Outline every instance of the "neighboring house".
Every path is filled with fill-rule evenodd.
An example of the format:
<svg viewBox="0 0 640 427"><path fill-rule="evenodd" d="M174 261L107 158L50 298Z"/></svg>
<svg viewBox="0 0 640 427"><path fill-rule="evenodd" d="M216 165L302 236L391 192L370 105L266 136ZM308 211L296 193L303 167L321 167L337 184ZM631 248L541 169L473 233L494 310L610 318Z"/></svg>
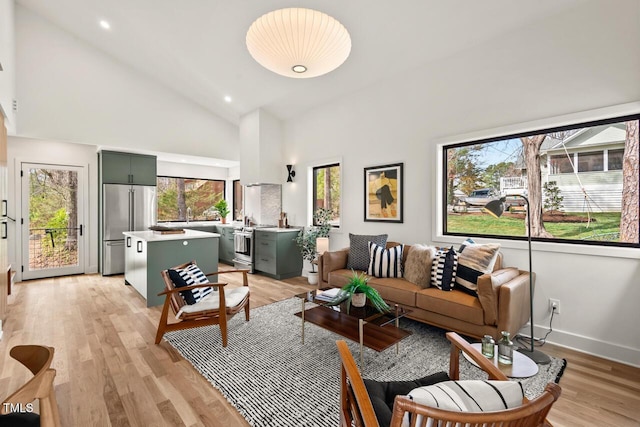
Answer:
<svg viewBox="0 0 640 427"><path fill-rule="evenodd" d="M540 151L542 183L555 181L563 198L563 210L569 212L617 212L621 211L622 179L622 165L626 136L625 123L617 123L582 129L566 138L562 141L548 137L544 142ZM501 195L526 194L527 180L523 169L523 177L501 177Z"/></svg>

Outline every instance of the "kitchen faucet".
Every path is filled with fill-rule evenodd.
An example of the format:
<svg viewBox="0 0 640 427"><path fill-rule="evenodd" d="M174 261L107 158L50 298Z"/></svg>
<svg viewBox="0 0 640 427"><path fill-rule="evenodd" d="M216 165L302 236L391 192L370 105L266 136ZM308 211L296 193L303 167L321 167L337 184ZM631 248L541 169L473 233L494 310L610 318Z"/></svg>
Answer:
<svg viewBox="0 0 640 427"><path fill-rule="evenodd" d="M189 224L191 213L191 208L189 207L187 207L186 212L186 223Z"/></svg>

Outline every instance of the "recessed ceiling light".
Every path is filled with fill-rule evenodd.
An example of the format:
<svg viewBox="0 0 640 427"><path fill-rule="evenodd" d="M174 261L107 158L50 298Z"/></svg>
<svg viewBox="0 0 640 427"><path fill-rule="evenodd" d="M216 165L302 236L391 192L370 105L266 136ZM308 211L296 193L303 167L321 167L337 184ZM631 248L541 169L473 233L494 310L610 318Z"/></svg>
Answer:
<svg viewBox="0 0 640 427"><path fill-rule="evenodd" d="M112 27L111 26L109 22L105 20L101 20L100 19L99 24L103 29L108 30Z"/></svg>
<svg viewBox="0 0 640 427"><path fill-rule="evenodd" d="M232 99L231 97L227 95L227 96L224 97L225 102L229 103L233 100Z"/></svg>

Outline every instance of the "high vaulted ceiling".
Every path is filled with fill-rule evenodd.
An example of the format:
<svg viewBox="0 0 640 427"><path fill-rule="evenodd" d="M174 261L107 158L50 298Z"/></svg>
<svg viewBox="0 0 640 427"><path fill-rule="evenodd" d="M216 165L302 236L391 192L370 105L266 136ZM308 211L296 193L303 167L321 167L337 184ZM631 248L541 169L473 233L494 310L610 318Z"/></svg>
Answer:
<svg viewBox="0 0 640 427"><path fill-rule="evenodd" d="M538 0L534 1L488 0L479 1L463 0L300 0L293 2L278 0L183 0L17 0L17 2L79 38L200 105L215 114L237 124L240 116L260 107L285 120L379 80L448 56L505 34L577 4L580 0ZM253 60L245 46L246 32L253 21L264 13L284 7L304 7L320 10L336 18L349 30L352 40L352 51L346 62L336 70L326 75L310 79L290 79L270 72ZM112 25L107 32L98 23L102 18ZM230 96L233 102L225 103L224 96Z"/></svg>

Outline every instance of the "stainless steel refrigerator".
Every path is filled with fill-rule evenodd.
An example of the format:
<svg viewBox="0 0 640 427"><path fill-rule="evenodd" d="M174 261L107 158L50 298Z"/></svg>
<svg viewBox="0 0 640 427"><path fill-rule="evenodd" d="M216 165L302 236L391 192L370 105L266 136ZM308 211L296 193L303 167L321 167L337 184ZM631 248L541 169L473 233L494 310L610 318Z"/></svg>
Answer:
<svg viewBox="0 0 640 427"><path fill-rule="evenodd" d="M147 230L149 226L157 224L156 186L109 184L104 184L102 205L103 213L103 226L102 275L124 274L125 256L125 241L122 233L126 231L142 231Z"/></svg>

